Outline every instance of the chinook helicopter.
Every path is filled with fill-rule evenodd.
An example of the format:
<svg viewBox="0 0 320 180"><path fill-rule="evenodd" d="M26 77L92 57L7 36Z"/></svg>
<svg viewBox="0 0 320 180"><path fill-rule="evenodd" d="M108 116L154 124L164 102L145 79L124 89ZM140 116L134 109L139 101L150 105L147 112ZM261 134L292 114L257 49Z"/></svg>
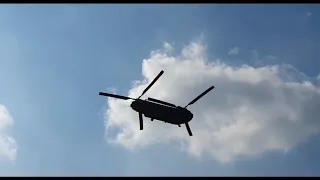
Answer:
<svg viewBox="0 0 320 180"><path fill-rule="evenodd" d="M150 97L144 100L140 99L160 77L164 73L163 69L149 85L138 98L134 98L118 95L103 92L99 92L99 95L126 100L134 100L131 104L131 108L137 112L139 116L140 130L143 130L143 115L151 119L151 121L156 120L162 121L166 123L177 125L181 128L181 124L185 124L187 130L190 136L193 135L188 122L192 121L193 115L187 108L188 106L193 104L214 88L214 86L212 86L198 96L189 103L184 107L177 106L171 103L166 102L156 99Z"/></svg>

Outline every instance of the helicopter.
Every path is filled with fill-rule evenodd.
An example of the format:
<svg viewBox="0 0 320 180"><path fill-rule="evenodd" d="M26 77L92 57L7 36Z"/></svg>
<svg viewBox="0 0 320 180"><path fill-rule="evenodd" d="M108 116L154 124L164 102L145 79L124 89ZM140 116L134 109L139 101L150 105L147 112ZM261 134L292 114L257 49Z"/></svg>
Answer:
<svg viewBox="0 0 320 180"><path fill-rule="evenodd" d="M177 106L171 103L166 102L156 99L148 97L148 98L144 100L140 99L160 77L164 72L162 69L161 71L155 78L146 88L138 98L134 98L118 95L103 92L99 92L99 95L126 100L133 100L130 106L134 111L138 112L139 118L140 130L143 130L143 115L146 117L151 119L151 121L156 120L162 121L166 123L177 125L181 128L181 124L185 124L187 130L189 135L193 136L192 132L190 128L189 123L193 118L193 114L187 109L188 106L193 104L201 98L210 91L216 87L212 86L198 96L194 99L188 104L184 107Z"/></svg>

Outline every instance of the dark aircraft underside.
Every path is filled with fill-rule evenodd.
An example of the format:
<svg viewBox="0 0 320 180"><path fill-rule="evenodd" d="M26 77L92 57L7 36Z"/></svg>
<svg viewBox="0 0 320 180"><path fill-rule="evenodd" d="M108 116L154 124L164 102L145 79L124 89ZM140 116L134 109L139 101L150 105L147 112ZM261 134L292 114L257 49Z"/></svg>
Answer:
<svg viewBox="0 0 320 180"><path fill-rule="evenodd" d="M149 118L158 120L177 125L183 124L189 122L192 118L193 116L191 112L185 109L175 108L158 104L151 102L146 101L142 103L137 102L137 106L135 110L138 112L140 112L145 115L144 116Z"/></svg>

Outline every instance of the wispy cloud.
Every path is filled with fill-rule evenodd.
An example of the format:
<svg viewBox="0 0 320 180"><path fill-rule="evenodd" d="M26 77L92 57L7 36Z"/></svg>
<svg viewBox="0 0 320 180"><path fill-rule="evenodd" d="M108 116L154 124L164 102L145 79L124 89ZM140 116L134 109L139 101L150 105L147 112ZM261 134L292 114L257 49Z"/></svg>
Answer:
<svg viewBox="0 0 320 180"><path fill-rule="evenodd" d="M17 145L14 139L11 137L5 134L5 133L7 129L8 128L13 125L13 119L6 108L6 107L0 104L0 156L8 158L8 159L13 161L16 159L17 151Z"/></svg>
<svg viewBox="0 0 320 180"><path fill-rule="evenodd" d="M306 16L309 17L310 17L314 14L313 13L309 11L310 12L306 12Z"/></svg>
<svg viewBox="0 0 320 180"><path fill-rule="evenodd" d="M200 93L213 84L216 88L189 108L194 114L194 118L190 123L194 136L190 137L185 128L163 123L158 121L151 122L149 118L144 118L144 131L139 131L138 114L131 109L129 101L109 98L106 116L106 130L119 129L118 133L107 137L109 141L133 150L139 148L145 147L158 143L163 143L171 141L182 142L185 146L180 148L194 156L200 156L207 155L222 163L231 162L242 156L256 156L268 151L287 151L314 133L318 133L320 129L318 118L320 114L318 108L320 104L320 89L307 82L288 82L282 78L282 74L286 74L289 66L279 65L255 68L250 66L233 67L220 62L206 60L206 49L203 43L193 42L184 48L180 56L171 56L162 51L153 51L149 59L144 59L142 65L144 80L140 81L127 93L131 97L138 97L146 87L161 70L165 72L144 97L152 97L173 103L181 106L185 105ZM300 76L298 71L295 76Z"/></svg>
<svg viewBox="0 0 320 180"><path fill-rule="evenodd" d="M164 49L168 52L174 51L173 50L173 46L167 42L165 42L164 45Z"/></svg>
<svg viewBox="0 0 320 180"><path fill-rule="evenodd" d="M275 56L269 55L266 57L266 60L276 60L277 58Z"/></svg>
<svg viewBox="0 0 320 180"><path fill-rule="evenodd" d="M239 54L240 48L235 46L236 47L234 47L230 49L228 54L231 55L235 55Z"/></svg>

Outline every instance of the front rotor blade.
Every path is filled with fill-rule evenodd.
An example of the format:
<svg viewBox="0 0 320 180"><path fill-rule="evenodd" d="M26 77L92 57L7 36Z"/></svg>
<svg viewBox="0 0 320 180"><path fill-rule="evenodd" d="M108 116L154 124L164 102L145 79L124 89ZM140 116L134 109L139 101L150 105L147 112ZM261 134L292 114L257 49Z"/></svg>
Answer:
<svg viewBox="0 0 320 180"><path fill-rule="evenodd" d="M156 77L149 85L143 92L139 97L138 99L147 92L150 87L157 81L164 72L162 69L161 71Z"/></svg>
<svg viewBox="0 0 320 180"><path fill-rule="evenodd" d="M193 104L201 98L206 94L213 89L214 89L214 86L212 86L209 88L197 97L189 103L186 107Z"/></svg>
<svg viewBox="0 0 320 180"><path fill-rule="evenodd" d="M125 100L134 99L129 97L118 95L112 94L101 92L99 92L99 95L104 96L105 96L121 99Z"/></svg>

